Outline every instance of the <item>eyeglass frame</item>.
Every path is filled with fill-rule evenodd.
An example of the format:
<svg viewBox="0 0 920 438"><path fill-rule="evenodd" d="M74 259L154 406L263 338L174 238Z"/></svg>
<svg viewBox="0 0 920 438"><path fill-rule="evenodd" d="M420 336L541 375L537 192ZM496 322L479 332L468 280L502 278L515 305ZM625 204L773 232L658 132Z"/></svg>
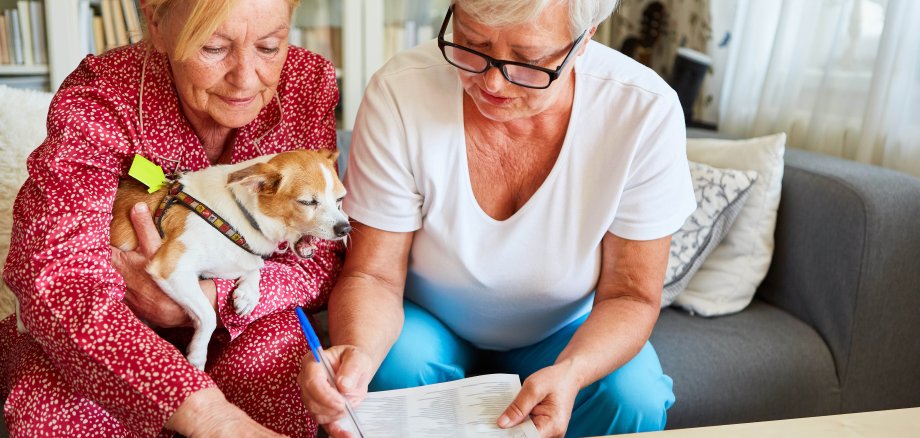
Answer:
<svg viewBox="0 0 920 438"><path fill-rule="evenodd" d="M438 45L444 59L453 66L467 72L481 74L486 72L493 67L498 68L502 75L508 82L518 86L533 89L546 89L557 79L561 76L563 70L571 58L579 44L587 33L587 29L581 33L579 37L574 40L571 48L562 62L556 69L550 69L523 62L512 61L496 59L488 55L464 46L451 42L445 40L444 38L447 26L452 15L454 6L452 4L448 9L440 29L438 37ZM522 84L511 79L504 67L506 65L512 65L535 70L549 74L550 79L546 85L542 87ZM446 46L453 47L481 57L486 60L486 67L480 71L469 70L456 64L449 59L445 50Z"/></svg>

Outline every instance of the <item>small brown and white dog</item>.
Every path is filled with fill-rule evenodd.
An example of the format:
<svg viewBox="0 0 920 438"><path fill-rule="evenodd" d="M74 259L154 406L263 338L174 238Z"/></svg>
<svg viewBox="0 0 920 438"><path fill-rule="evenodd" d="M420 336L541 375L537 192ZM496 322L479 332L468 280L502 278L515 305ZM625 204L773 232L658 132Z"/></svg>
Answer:
<svg viewBox="0 0 920 438"><path fill-rule="evenodd" d="M239 315L246 315L252 311L260 298L259 284L263 258L273 254L284 241L299 258L312 258L316 239L343 240L351 230L348 218L340 207L346 190L334 171L338 152L297 150L260 157L233 165L217 165L182 175L178 180L182 187L176 204L164 210L158 220L163 239L162 244L148 264L146 271L167 295L187 311L193 321L195 330L187 351L189 363L204 370L209 340L216 327L216 314L198 284L199 277L238 279L233 295L234 308ZM149 195L143 185L133 180L123 180L116 195L111 226L111 244L126 252L137 248L137 240L129 215L135 203L145 202L152 213L156 211L165 197L174 195L169 185ZM189 206L188 199L198 203ZM199 213L192 211L200 204Z"/></svg>

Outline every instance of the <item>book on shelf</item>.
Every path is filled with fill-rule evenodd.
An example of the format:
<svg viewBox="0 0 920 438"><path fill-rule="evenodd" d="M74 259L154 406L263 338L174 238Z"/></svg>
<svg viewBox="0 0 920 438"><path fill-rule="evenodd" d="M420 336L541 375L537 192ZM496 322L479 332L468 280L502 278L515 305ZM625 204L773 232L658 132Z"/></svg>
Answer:
<svg viewBox="0 0 920 438"><path fill-rule="evenodd" d="M127 32L130 43L134 43L139 42L142 38L142 33L139 14L137 5L134 0L121 0L121 3L126 25Z"/></svg>
<svg viewBox="0 0 920 438"><path fill-rule="evenodd" d="M128 35L124 12L122 8L122 4L120 0L107 0L111 2L111 7L113 14L113 23L115 28L116 46L123 46L129 44L129 40Z"/></svg>
<svg viewBox="0 0 920 438"><path fill-rule="evenodd" d="M0 64L7 65L16 65L39 66L47 64L47 40L45 32L44 7L43 2L39 0L18 0L8 5L15 5L15 8L6 9L0 12L0 51Z"/></svg>
<svg viewBox="0 0 920 438"><path fill-rule="evenodd" d="M33 55L36 64L48 64L46 30L44 14L44 4L40 1L33 0L28 2L29 6L31 22Z"/></svg>
<svg viewBox="0 0 920 438"><path fill-rule="evenodd" d="M83 50L87 53L100 54L111 49L140 41L142 36L141 24L137 0L78 0L78 17Z"/></svg>
<svg viewBox="0 0 920 438"><path fill-rule="evenodd" d="M17 11L19 20L21 44L22 44L23 64L30 65L34 65L32 42L31 17L29 2L28 0L18 0L16 12Z"/></svg>
<svg viewBox="0 0 920 438"><path fill-rule="evenodd" d="M117 41L115 31L114 11L112 9L113 2L110 0L101 0L101 13L103 24L105 46L101 48L96 48L102 52L117 47Z"/></svg>
<svg viewBox="0 0 920 438"><path fill-rule="evenodd" d="M18 10L14 9L7 10L9 38L11 46L11 55L12 64L20 65L24 64L23 44L20 21Z"/></svg>
<svg viewBox="0 0 920 438"><path fill-rule="evenodd" d="M5 13L0 13L0 64L10 64L10 48L8 40L8 21Z"/></svg>
<svg viewBox="0 0 920 438"><path fill-rule="evenodd" d="M89 41L91 45L86 53L100 54L105 51L104 24L102 17L98 16L91 16L91 23L92 35Z"/></svg>
<svg viewBox="0 0 920 438"><path fill-rule="evenodd" d="M78 0L77 9L78 36L80 44L80 50L84 53L96 53L95 38L93 27L94 15L89 0Z"/></svg>

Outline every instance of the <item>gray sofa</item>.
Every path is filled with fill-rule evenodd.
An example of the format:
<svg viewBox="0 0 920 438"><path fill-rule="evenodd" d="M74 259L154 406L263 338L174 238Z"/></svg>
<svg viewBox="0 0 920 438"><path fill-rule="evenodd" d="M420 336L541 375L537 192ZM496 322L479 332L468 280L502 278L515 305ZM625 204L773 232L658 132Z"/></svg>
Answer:
<svg viewBox="0 0 920 438"><path fill-rule="evenodd" d="M782 194L776 232L776 246L772 265L751 306L737 314L714 318L700 318L677 309L665 308L651 337L666 373L673 378L677 402L669 412L668 428L678 428L920 406L920 180L897 172L787 148ZM344 162L350 139L348 133L339 133ZM5 436L4 427L0 422L0 436Z"/></svg>
<svg viewBox="0 0 920 438"><path fill-rule="evenodd" d="M678 309L664 308L651 338L666 373L673 378L677 402L669 412L668 429L920 406L920 179L875 167L789 148L785 157L785 172L775 234L776 246L771 267L750 306L738 314L708 319L692 316Z"/></svg>

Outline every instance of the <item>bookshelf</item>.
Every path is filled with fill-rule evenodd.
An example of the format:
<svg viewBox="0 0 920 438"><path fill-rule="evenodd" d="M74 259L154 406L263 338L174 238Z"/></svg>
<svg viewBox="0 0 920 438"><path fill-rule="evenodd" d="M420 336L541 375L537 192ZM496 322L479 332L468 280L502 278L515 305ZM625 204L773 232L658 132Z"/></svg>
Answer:
<svg viewBox="0 0 920 438"><path fill-rule="evenodd" d="M434 37L451 0L302 0L292 19L291 43L311 50L327 57L336 65L341 95L339 128L351 130L365 86L373 73L395 53ZM0 63L0 84L56 91L66 76L75 69L86 54L128 43L139 40L139 22L131 22L130 13L123 12L138 0L33 0L44 5L44 21L47 62L16 65ZM102 17L108 11L111 17L113 7L121 6L121 25L116 27ZM606 43L610 39L609 19L601 26L595 39ZM0 0L0 12L18 8L22 0Z"/></svg>
<svg viewBox="0 0 920 438"><path fill-rule="evenodd" d="M41 88L47 81L48 70L47 53L44 38L44 19L43 4L36 1L1 0L0 5L0 74L6 83L35 88ZM41 51L35 50L36 47L42 47Z"/></svg>
<svg viewBox="0 0 920 438"><path fill-rule="evenodd" d="M292 19L291 43L317 52L333 61L336 66L341 94L341 105L338 124L340 129L351 129L366 85L373 73L397 52L434 37L451 0L302 0ZM63 81L89 52L100 53L99 47L107 49L138 40L139 34L131 31L132 25L123 11L130 6L123 6L121 10L123 26L103 26L103 15L113 7L129 2L138 5L137 0L34 0L43 3L47 62L17 65L0 65L0 84L56 91ZM98 31L104 27L127 32L129 40ZM0 11L17 8L20 0L0 0ZM96 15L96 22L86 20L87 10L91 16Z"/></svg>
<svg viewBox="0 0 920 438"><path fill-rule="evenodd" d="M39 65L0 65L0 74L13 76L24 75L45 75L49 73L49 69L48 64L41 64Z"/></svg>
<svg viewBox="0 0 920 438"><path fill-rule="evenodd" d="M23 9L23 4L39 3L42 14L44 32L43 36L43 55L36 56L41 41L31 45L32 57L21 62L0 63L0 84L18 87L41 89L54 92L63 81L79 64L87 54L100 52L90 40L99 41L104 45L103 50L127 43L138 38L139 29L131 30L130 16L121 9L122 4L130 3L136 5L135 0L0 0L0 10L6 18L8 12L14 10L18 12ZM108 25L118 30L118 37L113 36L110 42L106 37L93 38L92 15L101 15L105 9L107 16L113 16L113 21ZM4 40L0 36L0 44ZM35 11L34 6L29 12ZM120 22L114 19L120 17Z"/></svg>
<svg viewBox="0 0 920 438"><path fill-rule="evenodd" d="M434 37L451 0L302 0L292 19L291 44L303 47L327 57L336 65L339 77L341 113L338 122L340 129L352 129L364 90L373 73L385 63L393 54Z"/></svg>

